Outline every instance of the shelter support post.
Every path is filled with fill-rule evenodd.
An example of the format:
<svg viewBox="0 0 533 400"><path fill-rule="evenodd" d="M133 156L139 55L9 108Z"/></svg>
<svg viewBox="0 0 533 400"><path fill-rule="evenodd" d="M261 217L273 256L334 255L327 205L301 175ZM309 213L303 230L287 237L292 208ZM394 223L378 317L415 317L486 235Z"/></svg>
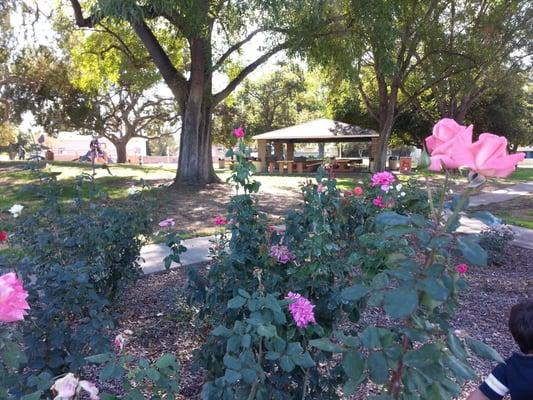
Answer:
<svg viewBox="0 0 533 400"><path fill-rule="evenodd" d="M287 145L287 160L289 161L293 161L294 159L294 151L295 147L293 142L288 142Z"/></svg>
<svg viewBox="0 0 533 400"><path fill-rule="evenodd" d="M260 173L268 171L267 170L267 140L258 140L257 142L258 154L258 158L260 163L260 167L258 171L256 171Z"/></svg>
<svg viewBox="0 0 533 400"><path fill-rule="evenodd" d="M274 155L276 159L276 161L280 161L283 160L283 143L280 141L275 141L274 144Z"/></svg>

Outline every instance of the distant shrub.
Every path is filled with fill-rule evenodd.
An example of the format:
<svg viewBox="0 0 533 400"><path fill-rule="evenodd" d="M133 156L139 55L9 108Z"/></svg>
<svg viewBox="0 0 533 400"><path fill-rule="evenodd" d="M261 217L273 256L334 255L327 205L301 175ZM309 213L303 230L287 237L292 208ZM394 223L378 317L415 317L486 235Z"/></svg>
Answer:
<svg viewBox="0 0 533 400"><path fill-rule="evenodd" d="M480 245L488 252L488 260L490 264L501 265L505 263L506 259L506 251L514 238L514 234L511 229L505 226L498 227L495 227L485 230L480 233Z"/></svg>

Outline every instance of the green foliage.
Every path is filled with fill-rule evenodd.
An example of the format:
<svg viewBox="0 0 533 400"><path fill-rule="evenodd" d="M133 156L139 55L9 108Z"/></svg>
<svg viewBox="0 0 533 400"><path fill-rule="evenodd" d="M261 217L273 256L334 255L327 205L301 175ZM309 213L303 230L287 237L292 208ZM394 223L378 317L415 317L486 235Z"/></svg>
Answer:
<svg viewBox="0 0 533 400"><path fill-rule="evenodd" d="M449 321L457 306L457 293L465 287L465 282L450 263L450 254L461 254L472 263L484 264L487 255L474 238L450 234L451 225L433 218L442 218L445 205L452 206L450 221L467 205L466 197L445 203L445 197L424 193L417 184L403 183L401 187L391 186L386 192L365 182L363 196L340 194L331 170L320 168L315 182L309 181L302 186L304 203L302 211L293 211L285 218L285 229L265 227L249 195L234 196L230 208L229 238L223 232L216 242L214 262L205 279L194 278L192 286L195 301L203 300L200 318L213 329L196 361L209 372L201 395L205 399L281 399L314 398L337 399L341 385L345 395L353 394L364 381L381 385L381 398L451 398L459 395L463 382L476 377L469 360L472 355L493 359L500 357L493 350L472 338L460 339L451 332ZM286 298L287 292L296 292L312 301L316 323L301 329L295 325ZM365 311L370 306L388 319L385 326L373 326L364 319ZM280 260L272 251L274 245L287 247L292 256ZM388 205L381 208L371 202L379 194ZM413 198L408 200L400 194L404 191L412 193ZM341 352L342 359L333 356ZM242 186L246 181L235 181Z"/></svg>
<svg viewBox="0 0 533 400"><path fill-rule="evenodd" d="M180 376L181 368L174 355L170 354L164 354L152 362L144 358L137 358L126 354L104 353L86 357L86 361L92 364L96 364L100 366L100 372L99 377L102 382L110 381L119 382L125 394L119 396L110 394L105 392L100 394L101 398L110 400L127 399L144 399L157 400L165 398L175 398L179 395L181 377Z"/></svg>
<svg viewBox="0 0 533 400"><path fill-rule="evenodd" d="M73 372L85 364L84 356L109 349L109 332L114 326L115 317L112 302L126 286L139 276L141 272L138 261L143 235L149 234L150 218L145 209L151 205L145 201L141 210L133 202L124 207L111 204L89 175L80 176L77 181L78 195L90 193L89 199L83 200L78 196L70 203L59 203L60 189L53 175L42 174L39 184L32 187L33 191L43 197L43 205L37 211L20 216L9 242L15 251L22 248L22 252L13 251L11 258L0 260L1 270L14 269L24 280L31 309L25 322L19 324L28 362L24 370L20 369L17 374L23 385L29 384L26 378L41 372L49 372L54 375L66 372Z"/></svg>
<svg viewBox="0 0 533 400"><path fill-rule="evenodd" d="M506 252L515 235L510 228L499 226L501 227L490 228L481 232L480 235L479 245L488 253L488 264L501 265L507 260Z"/></svg>

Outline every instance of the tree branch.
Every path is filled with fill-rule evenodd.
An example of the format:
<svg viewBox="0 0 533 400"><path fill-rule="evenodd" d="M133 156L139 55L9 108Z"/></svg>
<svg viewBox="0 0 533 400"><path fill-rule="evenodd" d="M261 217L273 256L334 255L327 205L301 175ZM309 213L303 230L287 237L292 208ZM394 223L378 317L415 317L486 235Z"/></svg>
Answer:
<svg viewBox="0 0 533 400"><path fill-rule="evenodd" d="M288 48L288 43L286 42L271 49L271 50L264 54L246 67L222 90L213 96L213 107L219 103L227 97L244 79L258 67L265 62L271 57L275 54L284 49Z"/></svg>
<svg viewBox="0 0 533 400"><path fill-rule="evenodd" d="M264 30L260 28L253 31L241 41L236 43L226 50L226 51L218 60L214 65L212 69L214 71L221 67L224 62L231 54L239 49L245 44L251 40L258 33L263 31Z"/></svg>
<svg viewBox="0 0 533 400"><path fill-rule="evenodd" d="M83 15L83 11L81 5L78 0L71 0L72 7L73 7L76 24L77 25L81 28L92 28L98 21L95 16L90 16L85 18Z"/></svg>
<svg viewBox="0 0 533 400"><path fill-rule="evenodd" d="M157 39L144 20L136 20L131 22L132 27L145 46L163 77L163 78L182 107L184 106L187 96L188 88L187 81L183 75L179 73L172 63L170 59L160 44Z"/></svg>

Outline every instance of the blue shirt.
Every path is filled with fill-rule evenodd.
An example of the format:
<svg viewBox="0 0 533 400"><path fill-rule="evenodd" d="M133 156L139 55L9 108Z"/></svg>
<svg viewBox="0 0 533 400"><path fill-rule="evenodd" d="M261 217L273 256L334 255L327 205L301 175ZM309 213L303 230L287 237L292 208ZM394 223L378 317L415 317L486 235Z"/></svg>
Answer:
<svg viewBox="0 0 533 400"><path fill-rule="evenodd" d="M533 400L533 356L528 356L516 353L514 353L511 357L506 360L505 364L500 364L496 366L492 372L480 386L481 392L491 400L501 400L505 395L510 394L512 400Z"/></svg>

